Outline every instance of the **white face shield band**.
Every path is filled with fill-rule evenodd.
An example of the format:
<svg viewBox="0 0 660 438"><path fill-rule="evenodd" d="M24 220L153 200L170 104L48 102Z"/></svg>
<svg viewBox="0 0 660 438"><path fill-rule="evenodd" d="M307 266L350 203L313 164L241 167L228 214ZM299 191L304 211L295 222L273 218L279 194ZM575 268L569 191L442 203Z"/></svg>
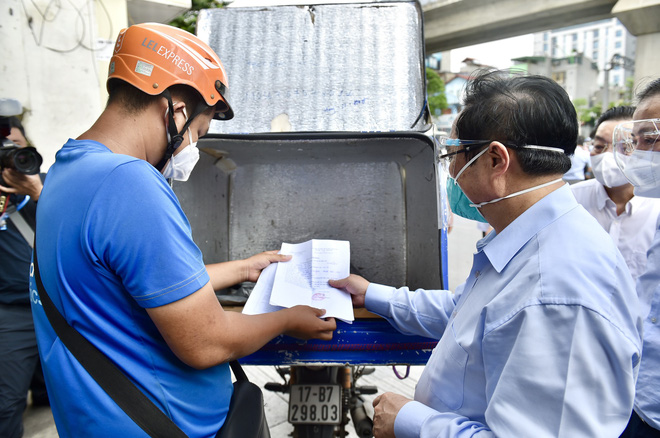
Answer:
<svg viewBox="0 0 660 438"><path fill-rule="evenodd" d="M498 202L505 199L521 195L556 183L562 181L561 178L489 201L476 204L471 201L465 194L458 183L458 180L466 169L488 151L487 146L466 163L458 172L455 177L451 177L450 169L454 156L463 151L457 150L449 152L445 149L443 154L437 157L438 164L443 167L449 175L446 182L446 189L449 200L451 211L465 218L483 222L487 222L479 210L482 206ZM440 142L440 146L461 147L465 148L471 145L479 146L480 143L484 144L488 141L463 140L443 138ZM545 150L557 153L565 154L564 149L552 147L535 145L525 145L518 148Z"/></svg>
<svg viewBox="0 0 660 438"><path fill-rule="evenodd" d="M471 207L480 208L485 205L495 203L505 199L507 199L522 195L551 185L562 181L562 177L558 179L535 186L516 192L510 194L506 196L477 204L470 204ZM530 149L547 150L553 152L564 154L565 152L563 149L559 148L545 146L533 145L525 145L520 148ZM484 152L478 154L475 158L466 164L456 177L457 180L458 177L467 167L470 164Z"/></svg>

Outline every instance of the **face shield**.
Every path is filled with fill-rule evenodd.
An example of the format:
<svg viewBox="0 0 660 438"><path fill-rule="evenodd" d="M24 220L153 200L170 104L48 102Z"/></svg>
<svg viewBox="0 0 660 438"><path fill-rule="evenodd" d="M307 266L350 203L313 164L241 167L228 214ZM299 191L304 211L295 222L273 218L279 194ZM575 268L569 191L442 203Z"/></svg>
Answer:
<svg viewBox="0 0 660 438"><path fill-rule="evenodd" d="M480 149L491 142L491 140L460 140L442 136L438 140L438 153L436 157L437 164L450 176L450 169L456 157L459 153L468 153Z"/></svg>
<svg viewBox="0 0 660 438"><path fill-rule="evenodd" d="M616 163L626 177L635 187L634 195L660 198L660 119L647 119L624 122L616 126L613 135L613 150Z"/></svg>

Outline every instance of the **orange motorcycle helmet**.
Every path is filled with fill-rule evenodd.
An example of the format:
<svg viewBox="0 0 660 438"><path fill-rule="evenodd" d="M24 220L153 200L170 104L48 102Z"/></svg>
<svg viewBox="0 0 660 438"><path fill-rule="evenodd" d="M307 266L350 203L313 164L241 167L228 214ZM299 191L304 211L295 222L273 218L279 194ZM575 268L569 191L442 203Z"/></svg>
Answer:
<svg viewBox="0 0 660 438"><path fill-rule="evenodd" d="M180 84L192 87L200 94L207 105L215 108L214 118L221 120L230 120L234 114L226 98L228 81L226 71L219 58L209 46L193 34L171 26L157 23L144 23L131 26L120 31L110 63L107 87L111 79L120 79L129 83L149 95L160 95L170 86Z"/></svg>

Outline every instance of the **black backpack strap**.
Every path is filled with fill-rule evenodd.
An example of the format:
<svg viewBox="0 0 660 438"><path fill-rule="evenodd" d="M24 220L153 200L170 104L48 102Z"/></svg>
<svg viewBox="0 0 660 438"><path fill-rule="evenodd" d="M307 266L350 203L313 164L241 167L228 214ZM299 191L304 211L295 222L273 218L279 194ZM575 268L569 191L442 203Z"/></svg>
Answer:
<svg viewBox="0 0 660 438"><path fill-rule="evenodd" d="M249 380L246 374L237 359L233 361L229 362L229 364L234 375L237 381L249 381Z"/></svg>
<svg viewBox="0 0 660 438"><path fill-rule="evenodd" d="M35 240L34 253L34 274L40 299L48 319L55 332L66 347L99 385L131 419L153 438L187 438L186 434L145 395L110 359L69 324L50 299L43 285L39 272L37 250Z"/></svg>

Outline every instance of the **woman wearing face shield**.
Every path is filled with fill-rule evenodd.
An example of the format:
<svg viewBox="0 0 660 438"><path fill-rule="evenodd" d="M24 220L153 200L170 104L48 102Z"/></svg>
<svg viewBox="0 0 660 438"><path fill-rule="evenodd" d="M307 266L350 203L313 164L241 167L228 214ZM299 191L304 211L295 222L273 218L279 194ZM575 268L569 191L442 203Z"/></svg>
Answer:
<svg viewBox="0 0 660 438"><path fill-rule="evenodd" d="M660 219L656 226L656 234L649 250L646 271L639 278L636 285L641 304L644 321L642 361L637 382L634 409L629 424L621 437L629 438L660 437ZM633 117L633 121L622 123L615 128L613 138L615 159L622 172L634 186L634 195L660 199L660 77L651 82L638 96L638 105Z"/></svg>

